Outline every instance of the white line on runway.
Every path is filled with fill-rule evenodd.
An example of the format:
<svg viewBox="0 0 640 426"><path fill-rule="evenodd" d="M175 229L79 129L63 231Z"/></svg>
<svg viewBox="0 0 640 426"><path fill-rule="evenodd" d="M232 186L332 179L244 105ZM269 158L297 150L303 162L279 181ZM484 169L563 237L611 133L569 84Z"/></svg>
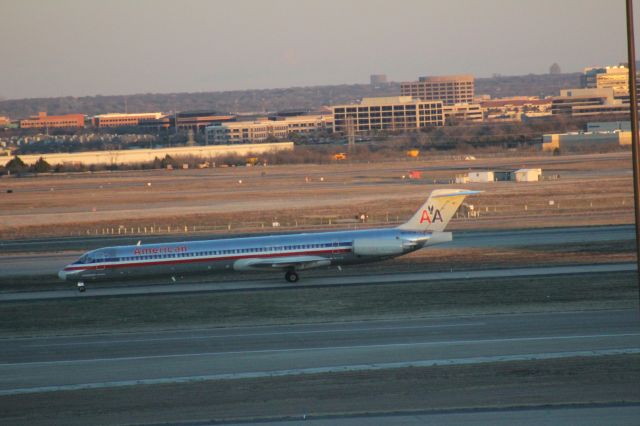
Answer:
<svg viewBox="0 0 640 426"><path fill-rule="evenodd" d="M628 349L616 349L530 354L503 356L494 356L429 360L391 363L365 364L272 371L262 372L232 373L169 378L132 380L96 383L11 389L0 391L0 396L61 391L83 390L140 385L170 384L191 383L204 381L265 378L299 375L351 372L405 368L412 367L429 367L476 364L517 361L546 360L573 357L591 357L632 354L640 354L640 348L630 348Z"/></svg>
<svg viewBox="0 0 640 426"><path fill-rule="evenodd" d="M222 339L241 337L261 337L314 334L339 333L378 331L407 330L418 329L432 329L458 327L474 327L487 325L481 321L476 323L444 324L440 325L409 326L393 327L383 327L363 328L316 330L258 333L236 334L197 336L185 336L161 338L137 339L109 340L94 342L73 342L61 343L37 344L27 345L31 347L73 346L108 345L116 343L136 343L166 341L174 341Z"/></svg>
<svg viewBox="0 0 640 426"><path fill-rule="evenodd" d="M381 348L421 347L449 345L488 343L523 342L528 342L558 340L570 340L600 338L631 337L640 336L640 333L619 333L615 334L596 334L590 335L554 336L515 338L491 339L453 340L446 341L380 344L345 346L301 348L268 349L237 351L190 353L180 354L121 357L69 360L47 361L36 361L20 363L1 363L0 367L31 366L62 365L67 365L85 363L114 362L161 359L182 358L209 356L236 355L297 352L314 351L314 352L336 350L368 349Z"/></svg>

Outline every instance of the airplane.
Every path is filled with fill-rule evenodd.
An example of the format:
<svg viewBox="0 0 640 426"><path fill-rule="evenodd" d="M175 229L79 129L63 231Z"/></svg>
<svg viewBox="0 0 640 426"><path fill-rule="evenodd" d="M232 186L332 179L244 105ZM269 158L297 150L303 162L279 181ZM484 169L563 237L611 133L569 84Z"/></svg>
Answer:
<svg viewBox="0 0 640 426"><path fill-rule="evenodd" d="M452 233L443 231L466 197L482 191L452 189L438 189L432 191L427 200L406 223L392 228L384 228L248 237L168 243L106 247L87 252L74 262L61 269L58 274L61 280L76 281L78 290L85 291L85 280L107 280L134 277L169 275L175 283L176 275L188 273L207 273L217 271L284 271L286 281L294 283L299 280L299 271L332 265L339 266L373 262L397 257L434 244L452 241Z"/></svg>

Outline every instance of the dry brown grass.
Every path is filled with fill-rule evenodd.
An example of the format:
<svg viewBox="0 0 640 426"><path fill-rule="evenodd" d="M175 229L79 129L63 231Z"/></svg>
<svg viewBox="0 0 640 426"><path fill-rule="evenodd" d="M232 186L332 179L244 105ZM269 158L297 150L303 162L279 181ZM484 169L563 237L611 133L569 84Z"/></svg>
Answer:
<svg viewBox="0 0 640 426"><path fill-rule="evenodd" d="M137 228L180 228L197 226L219 227L221 231L248 229L259 231L277 221L285 227L322 226L366 212L371 223L384 223L407 219L434 188L459 186L484 190L483 194L467 199L480 213L479 219L454 221L451 228L505 228L539 226L628 223L632 221L632 183L628 153L562 157L486 158L472 162L455 159L411 160L370 163L337 164L165 171L161 170L90 174L60 175L32 178L0 180L0 238L14 238L76 235L124 226L137 232ZM508 182L463 185L445 184L466 169L540 167L549 175L559 174L561 179L523 184ZM423 180L411 181L401 177L414 169L423 170Z"/></svg>

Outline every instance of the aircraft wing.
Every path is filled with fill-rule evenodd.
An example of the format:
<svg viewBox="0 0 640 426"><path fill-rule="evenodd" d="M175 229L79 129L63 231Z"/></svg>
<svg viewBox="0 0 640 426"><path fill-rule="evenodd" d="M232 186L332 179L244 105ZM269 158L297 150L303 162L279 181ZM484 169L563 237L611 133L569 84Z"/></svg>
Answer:
<svg viewBox="0 0 640 426"><path fill-rule="evenodd" d="M236 261L233 266L234 270L243 271L241 270L290 269L300 270L331 265L331 260L321 256L286 256L284 257L262 258L255 258L241 259Z"/></svg>

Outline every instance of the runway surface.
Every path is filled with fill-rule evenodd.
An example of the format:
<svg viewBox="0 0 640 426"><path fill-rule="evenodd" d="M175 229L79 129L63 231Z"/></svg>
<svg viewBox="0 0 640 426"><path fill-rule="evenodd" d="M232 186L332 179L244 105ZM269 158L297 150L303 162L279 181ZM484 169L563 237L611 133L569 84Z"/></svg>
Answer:
<svg viewBox="0 0 640 426"><path fill-rule="evenodd" d="M184 235L174 236L87 238L50 239L17 241L0 241L0 254L4 254L0 259L0 277L40 274L56 275L58 270L77 259L83 252L100 247L116 245L136 244L141 238L144 243L155 243L165 241L180 241L194 239ZM635 236L635 225L618 225L614 226L574 227L493 231L466 231L454 232L454 240L449 243L440 244L434 248L485 248L531 246L566 244L580 244L598 242L634 240ZM34 253L24 254L10 254L21 251ZM221 238L230 236L215 236L211 238ZM198 237L199 241L208 237ZM49 252L42 252L44 247Z"/></svg>
<svg viewBox="0 0 640 426"><path fill-rule="evenodd" d="M183 383L196 381L263 377L440 365L478 364L491 362L640 353L640 324L637 310L591 311L556 313L445 317L411 320L359 322L325 324L207 329L27 338L8 338L0 340L0 395L169 383Z"/></svg>
<svg viewBox="0 0 640 426"><path fill-rule="evenodd" d="M0 302L6 302L87 298L119 296L149 295L249 290L268 290L272 289L383 284L449 280L458 279L479 279L513 277L578 274L635 271L638 266L634 263L579 265L522 268L492 269L442 272L424 272L366 275L362 274L333 277L306 278L294 284L289 283L280 278L260 279L241 281L214 281L205 283L183 284L179 283L169 284L155 284L107 287L89 284L86 292L80 293L70 285L68 289L60 290L0 293Z"/></svg>
<svg viewBox="0 0 640 426"><path fill-rule="evenodd" d="M334 417L315 419L310 416L305 419L273 422L244 423L223 423L229 426L334 426L375 426L383 424L389 426L450 426L476 426L480 425L503 426L517 425L522 426L599 426L606 425L627 426L637 426L640 415L640 406L636 405L629 406L590 406L582 407L570 406L500 410L455 410L438 413L422 413L358 417Z"/></svg>

